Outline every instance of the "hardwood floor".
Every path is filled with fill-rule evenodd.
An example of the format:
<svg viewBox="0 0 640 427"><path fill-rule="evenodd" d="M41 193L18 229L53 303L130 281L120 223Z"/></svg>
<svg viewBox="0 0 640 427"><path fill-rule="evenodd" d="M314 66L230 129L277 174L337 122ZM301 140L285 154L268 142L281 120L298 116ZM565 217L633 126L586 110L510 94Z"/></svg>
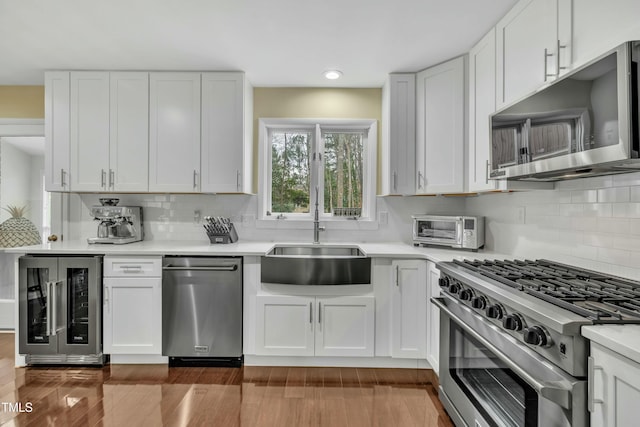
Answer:
<svg viewBox="0 0 640 427"><path fill-rule="evenodd" d="M169 368L163 365L113 365L100 368L14 368L14 334L0 334L0 426L271 426L424 426L453 426L438 399L430 378L423 370L399 369L265 367L221 368Z"/></svg>

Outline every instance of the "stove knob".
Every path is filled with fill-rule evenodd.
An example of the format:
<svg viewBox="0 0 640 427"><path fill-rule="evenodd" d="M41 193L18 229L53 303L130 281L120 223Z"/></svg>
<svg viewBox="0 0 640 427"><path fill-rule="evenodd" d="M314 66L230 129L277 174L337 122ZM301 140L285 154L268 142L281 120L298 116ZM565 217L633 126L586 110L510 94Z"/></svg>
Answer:
<svg viewBox="0 0 640 427"><path fill-rule="evenodd" d="M474 293L472 289L465 289L459 292L459 299L465 301L469 301L474 297Z"/></svg>
<svg viewBox="0 0 640 427"><path fill-rule="evenodd" d="M487 307L485 311L486 316L490 318L499 320L502 319L505 314L505 311L503 307L499 304L494 304L492 305Z"/></svg>
<svg viewBox="0 0 640 427"><path fill-rule="evenodd" d="M459 283L454 282L450 284L448 288L449 293L453 294L457 294L460 290L461 286L460 287Z"/></svg>
<svg viewBox="0 0 640 427"><path fill-rule="evenodd" d="M487 304L487 301L485 297L481 296L476 296L471 299L471 306L475 309L484 310Z"/></svg>
<svg viewBox="0 0 640 427"><path fill-rule="evenodd" d="M524 320L519 314L515 313L505 316L503 320L503 327L508 330L519 331L523 329L524 325Z"/></svg>
<svg viewBox="0 0 640 427"><path fill-rule="evenodd" d="M450 281L449 277L445 276L440 278L439 278L438 282L440 287L441 287L445 288L449 286L450 282Z"/></svg>
<svg viewBox="0 0 640 427"><path fill-rule="evenodd" d="M535 346L548 347L552 344L552 340L549 334L543 327L539 326L532 326L525 329L523 333L523 337L525 342Z"/></svg>

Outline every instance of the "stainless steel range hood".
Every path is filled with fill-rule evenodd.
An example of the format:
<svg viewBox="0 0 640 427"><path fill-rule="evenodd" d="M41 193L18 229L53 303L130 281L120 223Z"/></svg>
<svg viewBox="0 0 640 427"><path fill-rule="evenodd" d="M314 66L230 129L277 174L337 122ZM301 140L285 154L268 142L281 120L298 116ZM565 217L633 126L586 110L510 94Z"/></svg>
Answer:
<svg viewBox="0 0 640 427"><path fill-rule="evenodd" d="M571 72L533 94L491 115L491 178L522 181L545 182L640 171L639 142L638 73L637 69L640 46L639 42L628 42Z"/></svg>

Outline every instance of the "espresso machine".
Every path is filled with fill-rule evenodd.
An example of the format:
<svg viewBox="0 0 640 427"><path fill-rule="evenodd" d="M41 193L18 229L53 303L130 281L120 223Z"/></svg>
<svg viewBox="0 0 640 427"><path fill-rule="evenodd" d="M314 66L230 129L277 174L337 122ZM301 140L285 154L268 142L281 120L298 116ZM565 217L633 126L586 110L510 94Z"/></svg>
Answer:
<svg viewBox="0 0 640 427"><path fill-rule="evenodd" d="M104 205L91 207L91 214L95 220L99 222L97 229L97 236L88 238L88 243L93 244L99 243L104 244L121 244L130 243L143 240L144 234L142 223L142 208L110 205Z"/></svg>

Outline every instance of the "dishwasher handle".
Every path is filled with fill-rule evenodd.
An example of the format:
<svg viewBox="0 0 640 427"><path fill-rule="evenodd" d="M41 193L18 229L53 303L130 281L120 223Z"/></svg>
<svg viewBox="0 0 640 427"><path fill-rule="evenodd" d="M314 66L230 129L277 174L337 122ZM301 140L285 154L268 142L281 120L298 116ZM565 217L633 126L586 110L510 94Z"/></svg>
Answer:
<svg viewBox="0 0 640 427"><path fill-rule="evenodd" d="M208 266L204 267L182 266L175 266L169 265L161 267L163 270L180 271L188 271L186 270L193 271L234 271L238 270L238 264L230 265Z"/></svg>

